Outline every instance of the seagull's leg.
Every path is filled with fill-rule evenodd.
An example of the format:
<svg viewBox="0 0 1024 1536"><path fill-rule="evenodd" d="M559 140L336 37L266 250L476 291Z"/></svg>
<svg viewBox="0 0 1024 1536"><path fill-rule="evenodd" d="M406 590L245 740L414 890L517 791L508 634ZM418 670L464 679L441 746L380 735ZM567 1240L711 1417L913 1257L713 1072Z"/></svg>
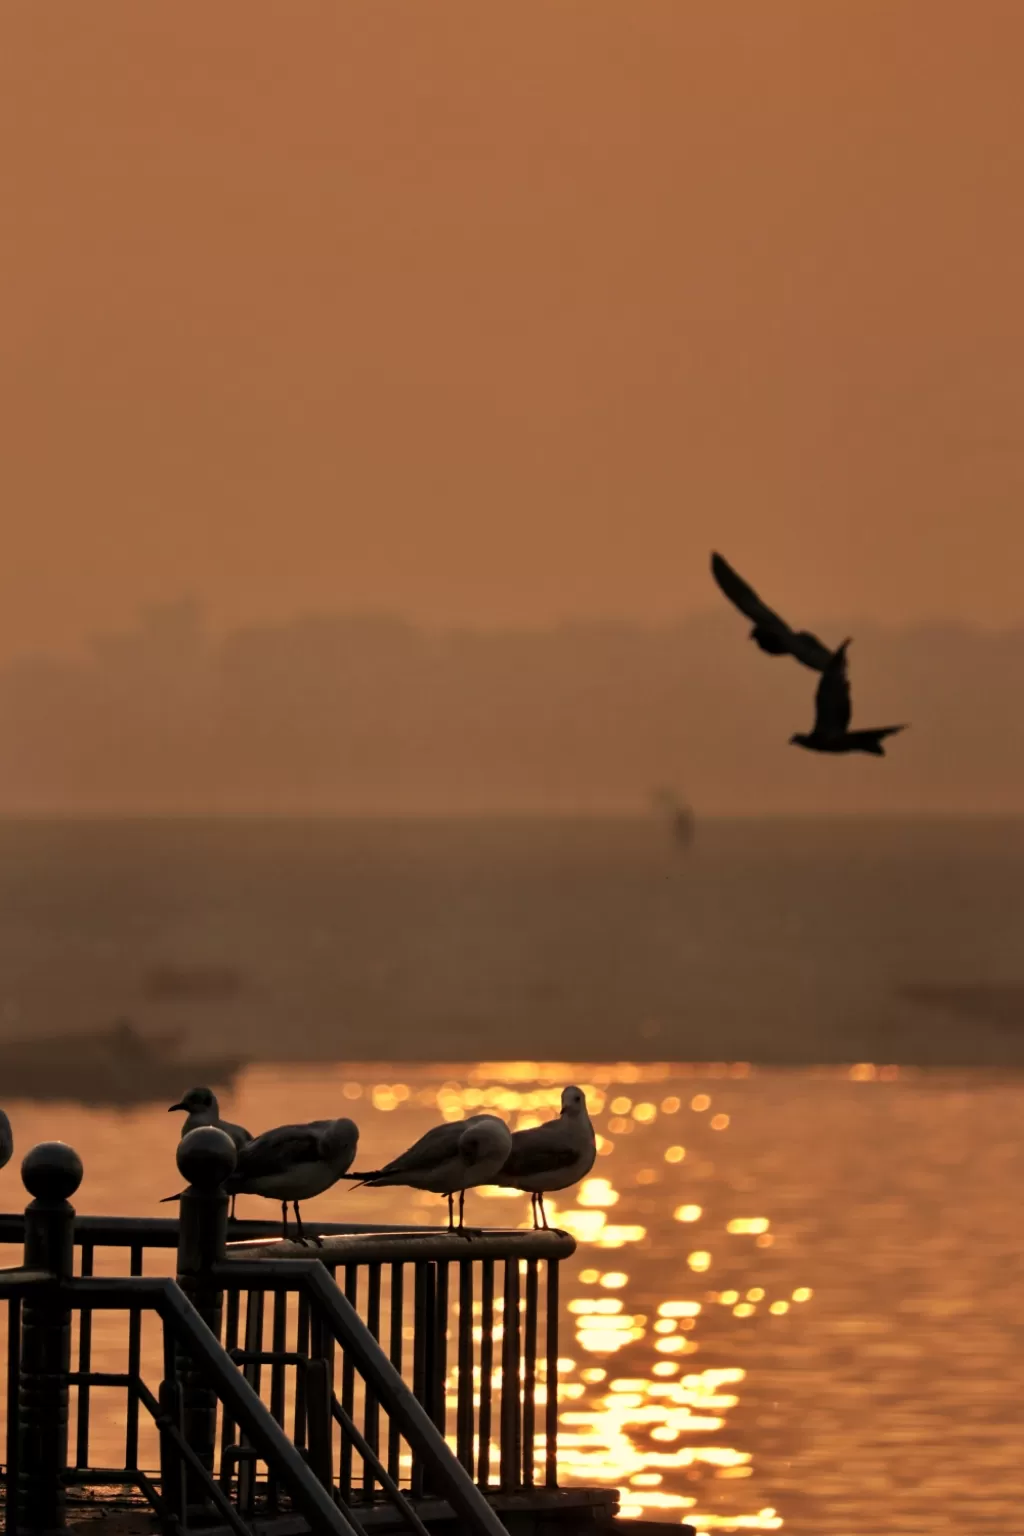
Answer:
<svg viewBox="0 0 1024 1536"><path fill-rule="evenodd" d="M314 1234L307 1240L301 1221L299 1210L299 1203L295 1200L294 1205L295 1215L299 1233L299 1240L305 1246L308 1242L313 1245L319 1247L323 1246L322 1240L319 1234Z"/></svg>
<svg viewBox="0 0 1024 1536"><path fill-rule="evenodd" d="M448 1230L453 1231L455 1227L454 1218L454 1197L452 1192L447 1193L448 1217Z"/></svg>
<svg viewBox="0 0 1024 1536"><path fill-rule="evenodd" d="M284 1240L287 1240L288 1235L287 1230L287 1201L282 1201L282 1236Z"/></svg>
<svg viewBox="0 0 1024 1536"><path fill-rule="evenodd" d="M233 1221L235 1218L235 1203L237 1196L233 1194L231 1197L229 1209L229 1220Z"/></svg>
<svg viewBox="0 0 1024 1536"><path fill-rule="evenodd" d="M539 1208L542 1220L542 1226L544 1230L550 1230L545 1207L543 1193L539 1193L538 1198Z"/></svg>
<svg viewBox="0 0 1024 1536"><path fill-rule="evenodd" d="M466 1191L462 1189L459 1193L459 1225L458 1229L460 1233L465 1239L468 1242L473 1240L474 1233L478 1233L480 1229L466 1227L464 1221L464 1212Z"/></svg>
<svg viewBox="0 0 1024 1536"><path fill-rule="evenodd" d="M531 1192L531 1212L533 1225L533 1229L537 1230L539 1226L538 1205L538 1197L536 1192Z"/></svg>

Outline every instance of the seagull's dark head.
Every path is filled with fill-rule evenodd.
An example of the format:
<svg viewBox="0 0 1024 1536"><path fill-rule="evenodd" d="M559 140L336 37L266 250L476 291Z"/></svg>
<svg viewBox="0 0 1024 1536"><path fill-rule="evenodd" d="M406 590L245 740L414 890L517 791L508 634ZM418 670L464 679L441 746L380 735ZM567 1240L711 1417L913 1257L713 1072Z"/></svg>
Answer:
<svg viewBox="0 0 1024 1536"><path fill-rule="evenodd" d="M169 1107L169 1112L176 1110L184 1110L190 1113L203 1113L212 1112L215 1116L218 1112L218 1106L216 1097L208 1087L194 1087L187 1092L178 1103Z"/></svg>

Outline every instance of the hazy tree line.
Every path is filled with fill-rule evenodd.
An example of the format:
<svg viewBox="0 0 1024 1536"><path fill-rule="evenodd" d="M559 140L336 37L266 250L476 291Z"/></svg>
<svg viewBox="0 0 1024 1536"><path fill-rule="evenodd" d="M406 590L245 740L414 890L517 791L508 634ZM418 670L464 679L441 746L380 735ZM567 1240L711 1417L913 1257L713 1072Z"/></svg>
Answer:
<svg viewBox="0 0 1024 1536"><path fill-rule="evenodd" d="M147 612L131 631L98 637L79 660L21 656L0 668L0 810L7 812L430 812L643 810L655 785L674 783L707 813L867 810L1024 810L1024 630L989 633L951 626L888 631L851 624L855 719L865 724L912 723L884 762L810 759L788 746L789 734L810 725L815 677L790 661L771 661L754 650L731 614L713 614L654 629L622 623L569 624L540 631L430 631L388 616L318 615L212 635L196 605L184 603ZM844 627L814 624L828 638L841 639Z"/></svg>

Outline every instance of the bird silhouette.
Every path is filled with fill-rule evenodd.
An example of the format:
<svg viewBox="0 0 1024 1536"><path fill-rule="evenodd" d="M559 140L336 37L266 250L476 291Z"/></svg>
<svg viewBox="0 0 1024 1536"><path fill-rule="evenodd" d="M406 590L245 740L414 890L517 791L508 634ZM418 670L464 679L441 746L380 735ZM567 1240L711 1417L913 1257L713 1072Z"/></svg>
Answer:
<svg viewBox="0 0 1024 1536"><path fill-rule="evenodd" d="M814 727L810 733L798 733L791 736L790 743L813 751L836 754L862 752L877 756L885 756L882 740L905 729L906 725L900 725L849 731L852 715L851 694L847 671L847 648L851 641L847 638L830 659L816 690Z"/></svg>
<svg viewBox="0 0 1024 1536"><path fill-rule="evenodd" d="M715 581L725 595L754 625L749 637L766 653L773 656L790 655L809 668L823 672L828 665L833 653L811 632L794 630L773 610L766 605L752 587L747 584L720 554L712 552L711 568Z"/></svg>

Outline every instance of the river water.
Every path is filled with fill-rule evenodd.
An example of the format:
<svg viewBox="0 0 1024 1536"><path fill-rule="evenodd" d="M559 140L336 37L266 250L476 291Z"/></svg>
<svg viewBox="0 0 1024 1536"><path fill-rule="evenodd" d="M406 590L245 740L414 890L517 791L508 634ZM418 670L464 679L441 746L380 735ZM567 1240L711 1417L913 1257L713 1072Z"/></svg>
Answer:
<svg viewBox="0 0 1024 1536"><path fill-rule="evenodd" d="M577 1235L579 1250L566 1269L561 1416L562 1473L565 1480L618 1486L626 1513L692 1524L706 1531L781 1530L800 1536L895 1536L899 1533L1024 1533L1024 1476L1019 1409L1024 1390L1024 1234L1019 1193L1024 1181L1024 1079L1011 1074L895 1068L865 1062L842 1070L518 1061L460 1065L260 1066L244 1073L223 1110L251 1128L348 1112L361 1126L361 1162L391 1157L436 1119L491 1106L514 1126L548 1114L565 1081L585 1086L603 1146L592 1176L576 1193L555 1200L553 1221ZM76 1203L80 1212L157 1214L159 1197L179 1187L173 1159L179 1121L161 1106L116 1113L73 1105L8 1104L20 1148L56 1135L77 1146L87 1170ZM306 1218L433 1222L444 1218L443 1201L399 1191L351 1191L344 1185L308 1206ZM499 1227L528 1221L527 1200L487 1191L469 1195L469 1220ZM107 1423L112 1455L124 1416L115 1394L96 1394L99 1445ZM94 1366L117 1370L124 1340L101 1329L94 1339ZM14 1163L2 1175L8 1209L22 1196ZM241 1216L271 1215L275 1207L251 1197L238 1202Z"/></svg>

